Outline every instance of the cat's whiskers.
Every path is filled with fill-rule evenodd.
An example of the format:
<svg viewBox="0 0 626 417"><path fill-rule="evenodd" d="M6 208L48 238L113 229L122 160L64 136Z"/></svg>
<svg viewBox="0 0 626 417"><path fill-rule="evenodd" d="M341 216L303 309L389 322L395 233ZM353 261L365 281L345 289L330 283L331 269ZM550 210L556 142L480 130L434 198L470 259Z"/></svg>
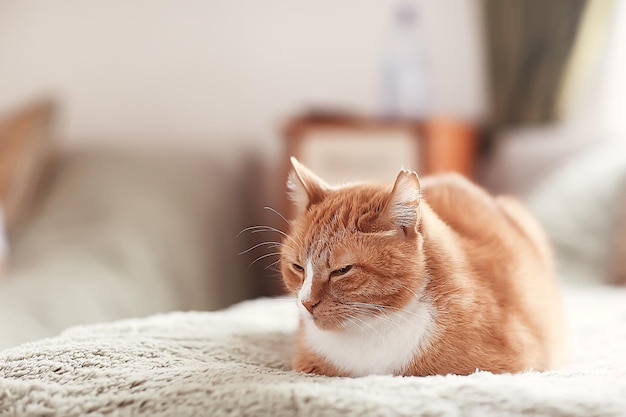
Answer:
<svg viewBox="0 0 626 417"><path fill-rule="evenodd" d="M266 225L258 225L254 226L251 226L244 229L237 235L237 238L246 232L255 233L270 232L277 233L284 237L284 241L290 241L295 242L293 238L280 229ZM265 246L269 249L281 248L284 244L283 242L275 241L265 241L254 245L238 254L241 255L248 253L258 248ZM276 255L280 256L281 252L273 252L271 253L263 254L250 263L247 268L249 268L257 262L268 257ZM265 269L270 269L280 262L280 257L278 260L265 267ZM265 207L268 209L280 215L278 212L270 207ZM276 272L280 272L277 269Z"/></svg>
<svg viewBox="0 0 626 417"><path fill-rule="evenodd" d="M279 258L279 259L270 264L263 269L269 270L267 269L272 270L280 273L281 271L272 267L276 266L279 262L280 264L281 258Z"/></svg>
<svg viewBox="0 0 626 417"><path fill-rule="evenodd" d="M362 322L367 325L371 328L378 333L380 333L372 324L364 320L360 316L364 316L368 317L379 318L385 321L391 321L383 314L374 314L374 310L373 312L372 309L366 307L350 305L349 312L349 317L351 317ZM378 312L379 310L375 310Z"/></svg>
<svg viewBox="0 0 626 417"><path fill-rule="evenodd" d="M344 330L349 330L349 325L353 325L357 327L363 332L365 332L364 328L352 317L350 316L342 316L343 320L345 321L341 323L340 327Z"/></svg>
<svg viewBox="0 0 626 417"><path fill-rule="evenodd" d="M237 238L243 234L244 233L250 231L250 233L271 232L275 232L280 234L286 238L288 239L290 238L286 233L281 230L271 226L265 225L255 225L257 226L252 226L245 228L241 231L240 231L236 237Z"/></svg>
<svg viewBox="0 0 626 417"><path fill-rule="evenodd" d="M354 315L350 315L350 317L354 320L356 320L361 323L367 326L376 334L378 338L381 343L384 341L382 335L379 330L370 323ZM366 331L362 328L361 328L364 332Z"/></svg>
<svg viewBox="0 0 626 417"><path fill-rule="evenodd" d="M390 306L368 303L353 302L349 302L345 304L347 304L366 308L368 307L373 309L377 309L379 311L387 313L386 309L387 310L392 310L393 312L404 313L414 316L421 319L425 319L425 316L409 310L405 308ZM403 317L404 319L408 321L407 317Z"/></svg>
<svg viewBox="0 0 626 417"><path fill-rule="evenodd" d="M424 316L413 311L407 309L403 307L386 306L382 305L374 304L372 305L380 308L386 313L392 312L396 313L405 313L416 317L422 319L424 318ZM409 319L401 315L397 316L402 318L408 322L410 321ZM391 311L386 311L389 310Z"/></svg>
<svg viewBox="0 0 626 417"><path fill-rule="evenodd" d="M347 305L350 305L352 309L357 311L366 313L371 316L376 317L379 315L374 313L384 313L384 309L378 306L363 305L352 303L347 303Z"/></svg>
<svg viewBox="0 0 626 417"><path fill-rule="evenodd" d="M365 313L367 315L391 324L395 326L400 330L402 329L402 326L390 317L387 312L383 309L379 307L361 306L353 306L353 309L361 313ZM397 316L409 323L411 322L407 318L402 316ZM379 312L382 314L374 314L374 312Z"/></svg>
<svg viewBox="0 0 626 417"><path fill-rule="evenodd" d="M366 329L358 322L364 323L362 322L364 321L356 317L348 315L346 315L343 317L345 321L341 324L341 326L344 330L348 331L353 330L348 326L351 325L356 327L363 333L367 333Z"/></svg>
<svg viewBox="0 0 626 417"><path fill-rule="evenodd" d="M399 283L398 284L400 287L405 289L415 296L415 297L419 299L420 298L416 292L412 289L406 285Z"/></svg>
<svg viewBox="0 0 626 417"><path fill-rule="evenodd" d="M268 210L276 214L282 219L290 226L291 226L291 222L277 210L269 206L265 206L264 209Z"/></svg>
<svg viewBox="0 0 626 417"><path fill-rule="evenodd" d="M267 247L270 249L273 249L282 246L282 242L270 241L266 241L257 244L239 253L238 254L238 255L242 255L262 246L263 246L272 245Z"/></svg>
<svg viewBox="0 0 626 417"><path fill-rule="evenodd" d="M279 252L272 252L258 257L248 265L248 269L249 268L254 264L260 260L264 259L271 256L279 256L282 254Z"/></svg>

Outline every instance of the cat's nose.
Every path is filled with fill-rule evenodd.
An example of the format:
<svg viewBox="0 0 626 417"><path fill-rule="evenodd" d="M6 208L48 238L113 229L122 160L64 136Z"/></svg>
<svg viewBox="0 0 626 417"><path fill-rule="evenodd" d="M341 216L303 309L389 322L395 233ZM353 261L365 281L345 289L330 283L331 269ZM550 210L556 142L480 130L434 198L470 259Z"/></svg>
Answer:
<svg viewBox="0 0 626 417"><path fill-rule="evenodd" d="M310 300L306 300L308 301L302 301L302 304L306 309L309 313L313 314L313 310L316 306L320 304L321 301L319 300L315 302L316 301Z"/></svg>

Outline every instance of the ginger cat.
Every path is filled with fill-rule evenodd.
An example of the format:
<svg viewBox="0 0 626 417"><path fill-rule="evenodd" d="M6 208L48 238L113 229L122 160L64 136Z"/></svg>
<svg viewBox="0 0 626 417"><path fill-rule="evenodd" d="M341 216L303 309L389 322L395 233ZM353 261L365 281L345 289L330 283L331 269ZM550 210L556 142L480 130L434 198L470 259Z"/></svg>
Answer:
<svg viewBox="0 0 626 417"><path fill-rule="evenodd" d="M552 270L550 246L540 227L517 201L508 197L493 197L461 176L453 174L426 178L421 182L415 172L401 171L393 185L361 184L331 187L292 157L293 168L288 184L298 212L282 245L280 267L286 287L297 296L300 318L293 368L298 371L331 376L467 374L482 370L498 373L549 369L561 363L564 337L561 304Z"/></svg>

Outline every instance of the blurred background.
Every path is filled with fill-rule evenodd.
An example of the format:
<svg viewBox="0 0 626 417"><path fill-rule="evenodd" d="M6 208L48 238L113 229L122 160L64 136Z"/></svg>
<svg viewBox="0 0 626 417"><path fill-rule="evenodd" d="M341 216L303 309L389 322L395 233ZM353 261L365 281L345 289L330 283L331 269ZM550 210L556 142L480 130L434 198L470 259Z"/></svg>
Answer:
<svg viewBox="0 0 626 417"><path fill-rule="evenodd" d="M556 247L560 279L567 284L626 284L626 81L626 0L533 0L345 1L229 0L77 1L0 0L0 349L55 334L69 326L177 310L213 310L247 298L280 294L282 289L276 266L276 246L288 224L283 218L292 214L284 196L289 156L294 155L330 181L372 180L392 181L400 168L409 167L424 175L457 170L493 192L519 194L545 226Z"/></svg>

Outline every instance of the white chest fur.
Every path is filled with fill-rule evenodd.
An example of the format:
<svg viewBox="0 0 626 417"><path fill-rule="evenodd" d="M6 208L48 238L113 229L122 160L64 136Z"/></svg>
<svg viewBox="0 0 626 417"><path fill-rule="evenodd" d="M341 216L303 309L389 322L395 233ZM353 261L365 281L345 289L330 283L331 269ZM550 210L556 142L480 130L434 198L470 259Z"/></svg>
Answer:
<svg viewBox="0 0 626 417"><path fill-rule="evenodd" d="M324 358L337 368L354 376L364 376L374 374L384 375L389 374L402 374L411 361L428 343L429 335L434 327L434 323L431 306L426 302L414 298L404 309L388 313L383 317L369 318L366 322L342 331L325 331L318 328L312 320L303 319L305 338L308 346L315 352Z"/></svg>

